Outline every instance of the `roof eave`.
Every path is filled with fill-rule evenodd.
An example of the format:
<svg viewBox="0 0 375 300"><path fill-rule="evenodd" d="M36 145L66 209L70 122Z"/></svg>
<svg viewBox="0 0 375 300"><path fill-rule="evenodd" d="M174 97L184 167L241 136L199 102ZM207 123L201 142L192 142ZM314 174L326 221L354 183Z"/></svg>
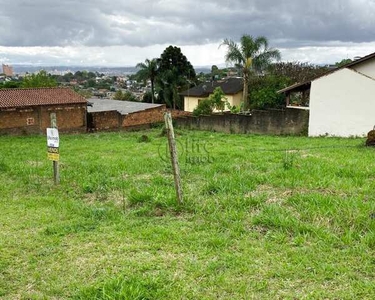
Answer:
<svg viewBox="0 0 375 300"><path fill-rule="evenodd" d="M291 86L285 88L278 91L276 92L279 94L290 92L297 90L301 90L308 89L311 87L311 81L302 83L298 84L295 84ZM306 88L303 88L304 87Z"/></svg>

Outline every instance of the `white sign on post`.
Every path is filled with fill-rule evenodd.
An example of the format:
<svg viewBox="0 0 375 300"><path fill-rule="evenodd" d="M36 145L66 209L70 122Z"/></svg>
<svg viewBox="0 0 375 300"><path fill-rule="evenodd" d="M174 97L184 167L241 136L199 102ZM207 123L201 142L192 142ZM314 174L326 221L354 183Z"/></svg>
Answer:
<svg viewBox="0 0 375 300"><path fill-rule="evenodd" d="M59 136L58 129L56 128L47 128L47 145L48 147L59 148Z"/></svg>

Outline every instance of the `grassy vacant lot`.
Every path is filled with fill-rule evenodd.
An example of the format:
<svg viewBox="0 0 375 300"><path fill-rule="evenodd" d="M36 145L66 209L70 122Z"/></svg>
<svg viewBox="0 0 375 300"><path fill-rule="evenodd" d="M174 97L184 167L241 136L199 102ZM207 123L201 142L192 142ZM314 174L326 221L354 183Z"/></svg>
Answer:
<svg viewBox="0 0 375 300"><path fill-rule="evenodd" d="M46 158L46 137L0 137L0 298L5 299L375 299L375 150L363 147L363 139L350 139L229 135L207 132L177 131L181 149L185 149L181 165L186 203L176 206L170 165L162 160L165 137L159 137L160 129L142 132L61 136L61 186L53 187L51 164ZM193 145L197 158L187 160L186 155ZM142 133L150 138L150 142L141 142ZM208 153L202 149L205 142Z"/></svg>

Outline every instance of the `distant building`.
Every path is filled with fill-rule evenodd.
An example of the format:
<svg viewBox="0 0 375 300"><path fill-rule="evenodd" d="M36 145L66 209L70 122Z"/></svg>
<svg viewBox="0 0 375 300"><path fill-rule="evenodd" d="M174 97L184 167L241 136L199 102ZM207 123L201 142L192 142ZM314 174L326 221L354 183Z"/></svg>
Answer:
<svg viewBox="0 0 375 300"><path fill-rule="evenodd" d="M7 76L9 77L13 77L14 73L13 71L13 67L9 65L2 64L3 73Z"/></svg>

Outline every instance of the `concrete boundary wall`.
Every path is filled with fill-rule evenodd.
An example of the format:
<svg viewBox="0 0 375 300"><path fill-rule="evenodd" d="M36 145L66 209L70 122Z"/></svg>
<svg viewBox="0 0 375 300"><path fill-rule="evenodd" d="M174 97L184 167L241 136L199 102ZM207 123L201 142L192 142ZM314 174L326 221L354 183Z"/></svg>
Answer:
<svg viewBox="0 0 375 300"><path fill-rule="evenodd" d="M177 127L184 129L189 129L204 130L228 133L241 133L279 135L306 135L307 133L309 118L309 110L289 109L283 110L258 110L252 111L252 115L224 114L217 114L209 116L192 117L187 117L175 119L174 121Z"/></svg>

